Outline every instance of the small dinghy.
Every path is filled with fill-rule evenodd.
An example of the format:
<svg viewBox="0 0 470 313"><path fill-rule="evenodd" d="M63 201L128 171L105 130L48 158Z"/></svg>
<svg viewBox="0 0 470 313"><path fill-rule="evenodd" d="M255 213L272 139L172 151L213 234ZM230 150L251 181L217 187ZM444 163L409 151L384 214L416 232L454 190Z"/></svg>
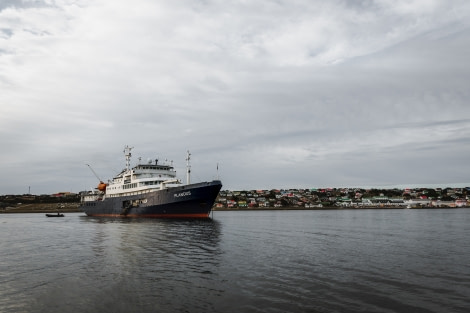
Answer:
<svg viewBox="0 0 470 313"><path fill-rule="evenodd" d="M50 214L52 213L46 213L48 214L44 214L48 217L64 217L64 214L60 213Z"/></svg>

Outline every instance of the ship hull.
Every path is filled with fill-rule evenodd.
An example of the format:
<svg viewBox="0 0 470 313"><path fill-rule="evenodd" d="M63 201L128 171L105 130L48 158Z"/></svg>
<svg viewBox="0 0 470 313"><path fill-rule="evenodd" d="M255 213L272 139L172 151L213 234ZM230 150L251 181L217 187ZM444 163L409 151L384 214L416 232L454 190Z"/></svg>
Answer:
<svg viewBox="0 0 470 313"><path fill-rule="evenodd" d="M222 186L221 181L214 181L210 182L206 182L174 187L126 196L114 197L107 197L103 200L91 201L81 202L80 209L89 216L104 217L137 217L160 218L208 218L216 198Z"/></svg>

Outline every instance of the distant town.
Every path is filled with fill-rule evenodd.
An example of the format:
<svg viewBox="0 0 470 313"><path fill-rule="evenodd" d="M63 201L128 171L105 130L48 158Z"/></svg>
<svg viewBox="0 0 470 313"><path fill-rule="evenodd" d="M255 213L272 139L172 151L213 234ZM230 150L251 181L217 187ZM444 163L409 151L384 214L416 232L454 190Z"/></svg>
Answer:
<svg viewBox="0 0 470 313"><path fill-rule="evenodd" d="M447 208L470 207L470 187L458 188L413 188L399 189L329 188L295 189L247 190L240 191L222 190L216 199L213 210L288 209L311 209L334 208L403 208L442 207ZM0 213L18 208L35 207L41 206L43 208L69 207L71 211L77 209L80 201L80 193L64 192L59 192L51 195L33 195L29 194L17 195L0 195Z"/></svg>
<svg viewBox="0 0 470 313"><path fill-rule="evenodd" d="M344 207L356 208L379 207L397 207L408 208L431 207L465 207L470 206L469 195L470 197L470 187L463 188L440 188L374 189L352 188L330 188L296 189L251 190L247 191L232 191L226 190L220 192L213 209L236 209L303 208L309 209L313 208Z"/></svg>

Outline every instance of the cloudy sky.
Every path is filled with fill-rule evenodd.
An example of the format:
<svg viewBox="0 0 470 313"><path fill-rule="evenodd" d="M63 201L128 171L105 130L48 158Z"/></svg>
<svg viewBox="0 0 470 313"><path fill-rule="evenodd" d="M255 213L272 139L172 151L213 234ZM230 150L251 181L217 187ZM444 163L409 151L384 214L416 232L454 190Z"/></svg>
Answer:
<svg viewBox="0 0 470 313"><path fill-rule="evenodd" d="M450 184L470 185L470 4L469 0L357 0L252 0L172 0L0 0L0 194L32 193L36 194L85 190L96 186L97 179L85 164L90 164L102 179L109 179L126 165L122 151L125 145L133 146L133 160L155 158L173 160L180 177L184 179L186 150L192 151L192 180L210 180L220 175L226 190L250 189L375 186Z"/></svg>

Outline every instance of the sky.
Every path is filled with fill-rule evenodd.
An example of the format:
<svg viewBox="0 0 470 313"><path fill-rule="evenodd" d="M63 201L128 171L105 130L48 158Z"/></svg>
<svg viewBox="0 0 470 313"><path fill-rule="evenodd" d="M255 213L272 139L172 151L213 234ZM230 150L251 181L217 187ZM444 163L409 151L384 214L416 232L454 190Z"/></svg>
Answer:
<svg viewBox="0 0 470 313"><path fill-rule="evenodd" d="M67 191L78 192L96 187L98 180L85 164L90 164L101 180L110 179L125 167L124 146L134 146L132 164L150 159L172 160L180 178L185 181L186 151L191 151L192 182L221 178L224 189L234 190L333 187L431 185L470 184L470 1L466 0L332 0L328 1L312 0L172 0L0 0L0 194L48 194Z"/></svg>

